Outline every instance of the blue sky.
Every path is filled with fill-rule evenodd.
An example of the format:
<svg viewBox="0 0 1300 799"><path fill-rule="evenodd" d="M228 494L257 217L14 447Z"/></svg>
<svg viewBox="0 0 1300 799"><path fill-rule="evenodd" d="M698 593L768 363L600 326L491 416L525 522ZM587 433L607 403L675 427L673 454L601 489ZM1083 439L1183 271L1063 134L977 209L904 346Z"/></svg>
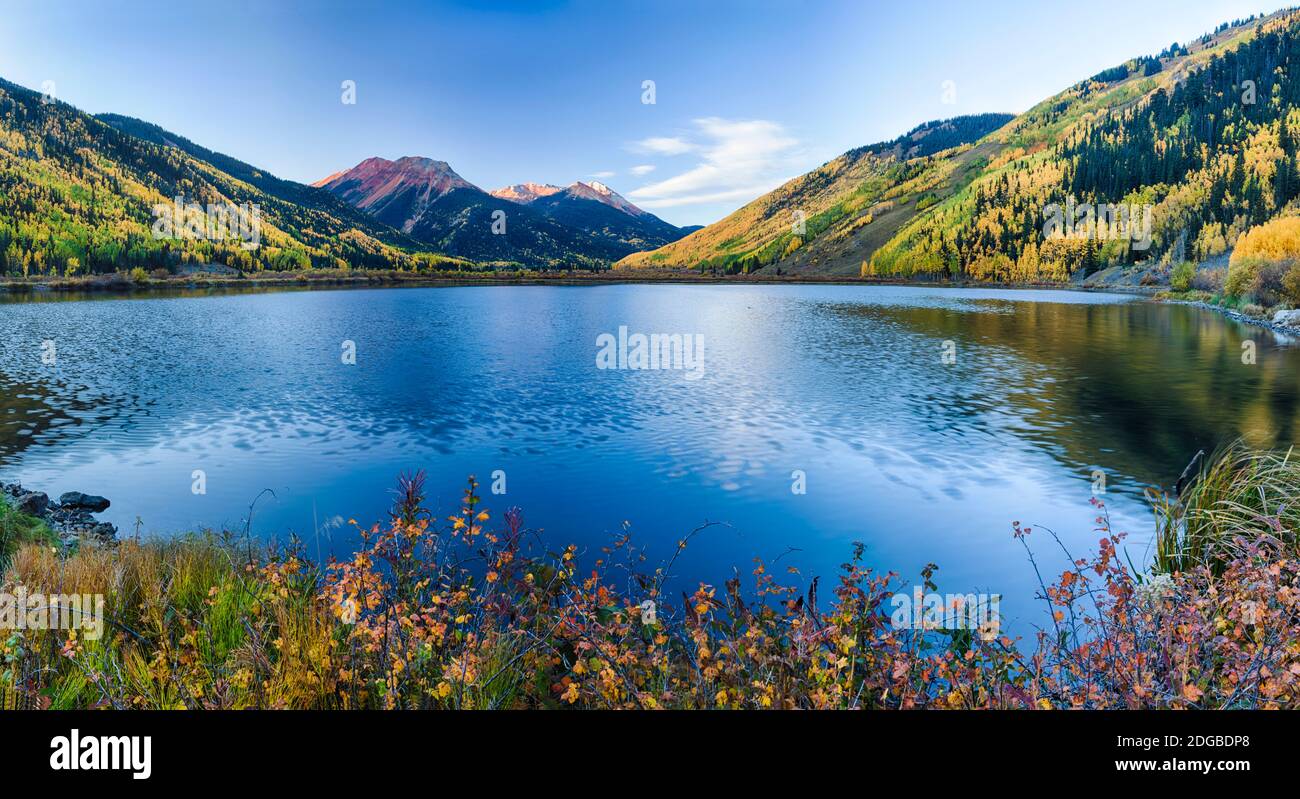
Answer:
<svg viewBox="0 0 1300 799"><path fill-rule="evenodd" d="M924 120L985 111L1016 112L1104 68L1197 36L1224 21L1276 8L1235 0L1096 0L1070 5L1030 2L702 0L596 0L364 2L138 2L47 0L0 0L0 77L37 89L50 80L57 97L94 113L110 111L136 116L287 178L309 182L373 156L423 155L447 161L466 179L486 189L527 181L561 184L597 178L674 224L703 224L717 220L761 193L853 147L894 137ZM356 83L356 104L342 103L342 82ZM645 80L655 81L655 103L642 103Z"/></svg>

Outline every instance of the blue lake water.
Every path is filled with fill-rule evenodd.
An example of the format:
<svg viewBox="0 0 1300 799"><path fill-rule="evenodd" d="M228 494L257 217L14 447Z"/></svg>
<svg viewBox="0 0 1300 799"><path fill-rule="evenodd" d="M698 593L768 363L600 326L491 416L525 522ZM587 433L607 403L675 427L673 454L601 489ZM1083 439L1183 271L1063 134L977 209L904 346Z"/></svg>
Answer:
<svg viewBox="0 0 1300 799"><path fill-rule="evenodd" d="M600 286L505 286L268 292L101 298L11 297L0 303L0 478L56 494L73 489L107 495L114 504L103 516L128 534L161 535L202 527L242 528L260 491L250 528L266 539L298 533L312 550L343 554L355 540L341 519L383 519L397 474L423 468L433 504L445 513L455 510L466 475L477 475L490 510L519 506L547 544L577 543L593 558L625 524L654 561L704 521L726 522L698 536L674 569L683 586L749 573L757 556L800 583L833 573L861 540L872 565L913 579L926 563L937 562L940 591L1001 593L1009 621L1029 614L1036 581L1009 527L1013 521L1052 527L1078 555L1096 544L1090 499L1101 475L1112 516L1129 532L1132 560L1144 558L1152 527L1141 496L1145 485L1171 484L1193 452L1240 437L1259 445L1288 445L1300 432L1300 347L1206 311L1110 295L1069 292L850 286L608 285ZM631 331L702 336L704 361L697 380L678 370L597 369L598 336ZM492 474L505 473L506 495L491 494ZM1241 363L1245 339L1255 341L1256 363ZM206 475L206 494L192 493L196 469ZM355 365L342 359L344 341L355 342ZM803 474L807 493L792 492L796 471ZM1037 540L1048 566L1057 556Z"/></svg>

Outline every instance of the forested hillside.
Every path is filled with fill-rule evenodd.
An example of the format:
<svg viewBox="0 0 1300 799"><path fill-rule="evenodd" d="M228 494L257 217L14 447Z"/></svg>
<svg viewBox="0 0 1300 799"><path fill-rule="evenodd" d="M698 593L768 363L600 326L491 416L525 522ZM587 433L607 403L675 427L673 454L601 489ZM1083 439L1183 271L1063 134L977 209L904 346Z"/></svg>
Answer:
<svg viewBox="0 0 1300 799"><path fill-rule="evenodd" d="M106 122L19 86L0 80L0 267L5 274L73 276L143 268L149 270L185 263L219 263L247 271L337 267L417 269L450 264L449 259L423 252L417 242L360 214L322 191L280 180L230 158L203 149L146 123L115 117ZM258 247L237 238L162 237L155 236L156 206L171 206L176 198L203 206L257 206Z"/></svg>
<svg viewBox="0 0 1300 799"><path fill-rule="evenodd" d="M907 226L864 265L863 275L939 274L1003 280L1060 280L1116 263L1146 262L1167 265L1225 254L1245 231L1283 212L1300 191L1296 168L1295 105L1300 96L1300 27L1293 13L1226 27L1187 46L1175 45L1160 53L1102 73L1042 103L993 136L1004 151L970 186ZM1149 246L1138 246L1142 231L1097 228L1095 235L1050 235L1049 214L1068 205L1078 209L1077 225L1084 223L1085 206L1130 208L1135 229L1150 219Z"/></svg>
<svg viewBox="0 0 1300 799"><path fill-rule="evenodd" d="M933 155L949 149L976 141L1014 119L1014 115L1003 113L985 113L931 121L922 124L896 139L862 148L876 155L891 155L904 160Z"/></svg>
<svg viewBox="0 0 1300 799"><path fill-rule="evenodd" d="M1223 256L1246 231L1291 210L1300 190L1296 158L1300 119L1295 113L1300 87L1300 14L1286 11L1224 24L1195 41L1136 58L1084 80L1014 118L984 115L923 125L898 140L856 149L752 202L740 211L674 244L624 259L619 266L693 268L710 271L1056 282L1087 275L1112 264L1154 264L1163 275L1179 263Z"/></svg>

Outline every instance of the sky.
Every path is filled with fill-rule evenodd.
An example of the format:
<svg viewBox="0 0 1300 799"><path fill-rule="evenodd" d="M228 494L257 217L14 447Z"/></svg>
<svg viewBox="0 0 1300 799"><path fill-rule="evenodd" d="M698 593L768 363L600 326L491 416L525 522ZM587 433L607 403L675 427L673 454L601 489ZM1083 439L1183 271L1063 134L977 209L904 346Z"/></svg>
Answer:
<svg viewBox="0 0 1300 799"><path fill-rule="evenodd" d="M1003 0L878 2L874 0L553 0L263 1L0 0L0 78L43 91L92 113L113 112L138 117L285 178L308 183L372 157L424 156L447 161L462 177L487 190L525 181L555 184L599 180L673 224L709 224L784 182L856 146L888 140L927 120L991 111L1018 112L1100 70L1199 36L1225 21L1277 9L1237 0L1097 0L1071 5Z"/></svg>

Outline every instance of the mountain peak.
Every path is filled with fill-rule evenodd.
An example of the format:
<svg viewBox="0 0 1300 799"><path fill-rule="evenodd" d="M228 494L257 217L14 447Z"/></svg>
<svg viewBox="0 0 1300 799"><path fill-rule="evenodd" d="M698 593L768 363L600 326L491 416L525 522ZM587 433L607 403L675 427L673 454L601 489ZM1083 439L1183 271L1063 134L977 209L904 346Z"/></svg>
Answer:
<svg viewBox="0 0 1300 799"><path fill-rule="evenodd" d="M530 182L525 182L508 186L494 190L488 193L496 197L518 203L525 204L540 198L559 193L564 188L550 184L541 184Z"/></svg>
<svg viewBox="0 0 1300 799"><path fill-rule="evenodd" d="M565 194L571 197L597 201L633 216L640 217L647 213L627 200L605 184L597 181L584 182L578 181L565 188Z"/></svg>
<svg viewBox="0 0 1300 799"><path fill-rule="evenodd" d="M455 174L447 162L420 156L404 156L391 163L403 169L416 170L425 172L448 173ZM384 159L371 159L381 161Z"/></svg>
<svg viewBox="0 0 1300 799"><path fill-rule="evenodd" d="M419 156L405 156L394 161L380 157L369 157L352 168L333 174L311 185L330 191L355 207L374 213L384 221L409 233L431 203L457 189L479 190L456 173L447 162Z"/></svg>
<svg viewBox="0 0 1300 799"><path fill-rule="evenodd" d="M589 200L598 202L635 217L644 217L647 213L624 198L607 185L594 181L577 181L563 188L555 185L526 182L503 187L489 192L492 196L522 204L528 204L550 197Z"/></svg>
<svg viewBox="0 0 1300 799"><path fill-rule="evenodd" d="M379 175L391 178L396 177L408 182L438 182L458 184L459 187L468 187L472 185L459 176L447 162L419 156L404 156L394 161L376 156L364 160L352 168L335 173L311 184L320 188L342 176L357 179Z"/></svg>

